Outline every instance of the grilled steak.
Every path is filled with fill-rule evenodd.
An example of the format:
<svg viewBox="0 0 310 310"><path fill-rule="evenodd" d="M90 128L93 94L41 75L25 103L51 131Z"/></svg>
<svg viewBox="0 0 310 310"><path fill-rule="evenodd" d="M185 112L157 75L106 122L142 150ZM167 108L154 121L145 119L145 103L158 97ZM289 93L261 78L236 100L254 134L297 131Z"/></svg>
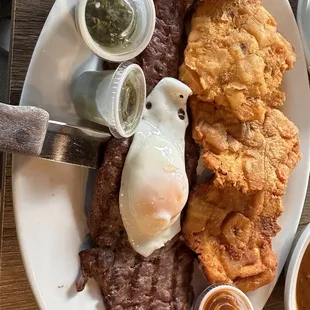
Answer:
<svg viewBox="0 0 310 310"><path fill-rule="evenodd" d="M77 290L82 291L89 277L95 278L101 287L107 309L121 310L126 309L163 309L171 309L186 310L190 308L193 296L191 282L193 267L193 254L177 237L164 247L146 258L135 252L129 243L119 211L118 197L122 170L130 144L129 140L111 139L108 143L103 164L98 173L95 191L88 222L92 237L97 247L80 252L81 268L81 273L77 283Z"/></svg>
<svg viewBox="0 0 310 310"><path fill-rule="evenodd" d="M168 0L154 0L156 12L156 25L154 34L150 43L146 49L136 58L143 69L145 73L147 81L148 92L150 92L161 79L165 77L177 77L180 63L180 48L183 47L184 35L184 19L187 12L194 2L194 0L180 0L176 1Z"/></svg>
<svg viewBox="0 0 310 310"><path fill-rule="evenodd" d="M89 227L92 239L97 246L111 248L118 247L119 240L125 233L119 209L119 193L121 176L126 157L130 147L131 139L118 139L112 138L108 143L104 157L104 162L98 173L95 189L88 217L88 227Z"/></svg>
<svg viewBox="0 0 310 310"><path fill-rule="evenodd" d="M98 173L95 190L88 219L88 225L96 247L80 252L81 268L81 274L77 281L77 290L81 291L85 287L88 277L95 278L100 285L102 290L107 310L121 310L126 309L147 310L185 310L190 309L193 295L191 284L193 268L193 254L177 237L147 258L141 256L133 250L129 242L124 228L119 210L119 193L122 169L132 141L128 139L118 140L113 138L108 143L104 158L104 162ZM178 77L179 57L180 49L184 33L183 20L188 9L195 0L189 0L169 1L165 0L154 0L157 13L157 20L155 33L148 47L137 59L145 73L149 93L159 80L167 76ZM190 184L194 181L199 152L192 138L189 130L186 136L186 166Z"/></svg>
<svg viewBox="0 0 310 310"><path fill-rule="evenodd" d="M105 248L94 248L80 253L82 273L79 284L83 286L85 279L84 275L95 278L100 285L104 296L105 305L107 309L121 310L125 309L166 310L173 309L188 310L191 304L193 295L191 286L193 254L181 241L174 242L155 252L150 257L146 258L141 256L134 251L129 243L126 236L119 241L118 247L113 250Z"/></svg>

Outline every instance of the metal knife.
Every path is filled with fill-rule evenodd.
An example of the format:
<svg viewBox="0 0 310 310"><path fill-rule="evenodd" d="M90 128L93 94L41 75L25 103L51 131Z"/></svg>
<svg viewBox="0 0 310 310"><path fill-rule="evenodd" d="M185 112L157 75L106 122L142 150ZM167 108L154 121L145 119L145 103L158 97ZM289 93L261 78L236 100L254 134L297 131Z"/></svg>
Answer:
<svg viewBox="0 0 310 310"><path fill-rule="evenodd" d="M97 169L102 161L104 146L111 136L108 130L104 127L87 121L83 121L78 125L71 125L61 122L49 120L49 113L40 108L24 106L14 106L0 103L0 151L11 153L17 153L41 158L58 162L82 166L93 169Z"/></svg>

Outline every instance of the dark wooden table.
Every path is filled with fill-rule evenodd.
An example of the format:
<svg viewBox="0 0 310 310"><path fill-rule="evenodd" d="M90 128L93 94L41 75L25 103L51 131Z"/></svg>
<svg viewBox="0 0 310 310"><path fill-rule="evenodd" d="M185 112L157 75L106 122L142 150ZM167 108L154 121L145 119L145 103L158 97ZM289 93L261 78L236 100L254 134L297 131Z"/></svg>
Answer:
<svg viewBox="0 0 310 310"><path fill-rule="evenodd" d="M4 203L3 232L0 236L0 241L2 238L3 246L0 255L0 309L7 310L33 310L38 309L26 277L19 250L15 227L11 188L11 157L8 155L5 170L5 177L3 197ZM13 19L13 35L11 56L10 87L10 103L14 104L19 102L22 87L35 44L48 14L55 0L15 0L13 8L14 12ZM284 291L284 277L281 276L276 287L265 308L267 310L280 310L284 309L283 303ZM309 188L304 210L301 221L300 227L310 222L310 188ZM298 0L290 0L295 13Z"/></svg>

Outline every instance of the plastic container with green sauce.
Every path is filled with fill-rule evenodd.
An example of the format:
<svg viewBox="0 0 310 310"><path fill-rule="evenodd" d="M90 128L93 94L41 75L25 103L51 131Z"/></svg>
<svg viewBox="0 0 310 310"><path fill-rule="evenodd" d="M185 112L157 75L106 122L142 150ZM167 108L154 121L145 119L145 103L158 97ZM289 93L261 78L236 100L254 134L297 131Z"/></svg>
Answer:
<svg viewBox="0 0 310 310"><path fill-rule="evenodd" d="M76 7L76 24L86 45L97 55L102 58L109 61L118 62L126 61L134 58L142 52L148 45L152 37L155 28L156 14L153 0L80 0Z"/></svg>
<svg viewBox="0 0 310 310"><path fill-rule="evenodd" d="M100 45L106 47L122 49L131 43L131 38L137 26L137 14L132 0L88 0L86 7L85 13L87 29L94 40Z"/></svg>
<svg viewBox="0 0 310 310"><path fill-rule="evenodd" d="M117 138L124 138L132 136L135 133L141 119L146 97L146 86L145 77L141 67L134 63L126 62L120 65L116 71L91 71L82 73L75 83L73 90L73 101L76 112L82 118L108 127L113 135Z"/></svg>

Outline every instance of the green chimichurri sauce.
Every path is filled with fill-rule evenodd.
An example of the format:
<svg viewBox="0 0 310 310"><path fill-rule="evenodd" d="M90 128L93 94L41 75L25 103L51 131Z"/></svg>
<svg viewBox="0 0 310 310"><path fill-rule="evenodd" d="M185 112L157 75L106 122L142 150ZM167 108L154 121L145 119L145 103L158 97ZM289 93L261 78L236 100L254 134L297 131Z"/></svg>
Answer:
<svg viewBox="0 0 310 310"><path fill-rule="evenodd" d="M100 45L110 47L126 47L131 42L130 39L135 29L136 24L134 11L127 0L88 0L86 7L86 22L88 30L93 39Z"/></svg>

